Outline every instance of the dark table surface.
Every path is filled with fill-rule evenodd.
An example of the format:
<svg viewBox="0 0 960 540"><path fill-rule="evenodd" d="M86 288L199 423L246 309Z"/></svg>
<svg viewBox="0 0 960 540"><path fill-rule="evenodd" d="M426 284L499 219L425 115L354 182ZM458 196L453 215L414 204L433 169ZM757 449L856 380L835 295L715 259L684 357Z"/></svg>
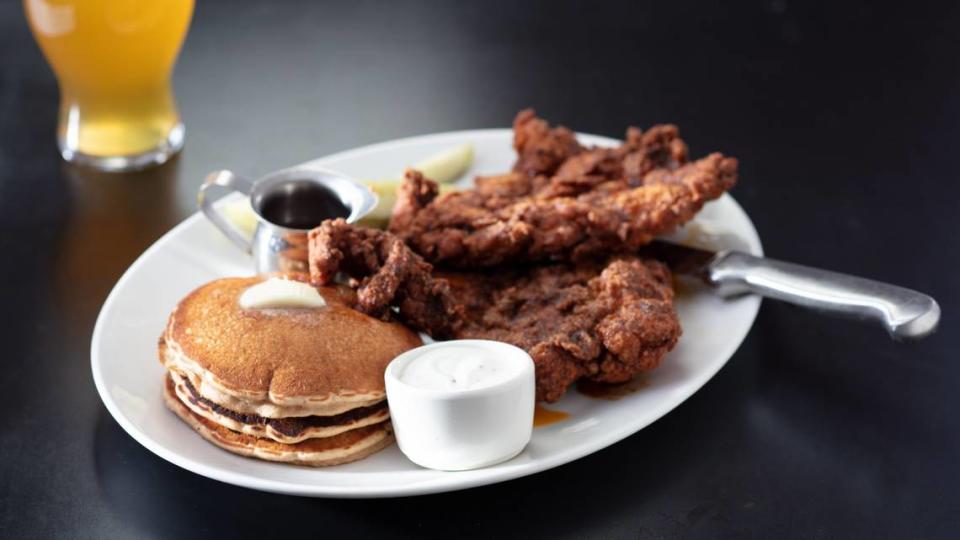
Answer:
<svg viewBox="0 0 960 540"><path fill-rule="evenodd" d="M161 168L121 177L67 167L57 156L54 139L58 93L55 80L28 32L19 1L0 3L0 222L2 347L0 412L0 537L134 538L211 536L336 537L456 535L573 537L948 538L960 535L960 400L957 326L960 204L956 162L960 128L960 3L903 4L886 11L864 5L798 4L784 0L746 2L725 6L679 2L598 5L554 2L386 3L250 2L200 1L175 74L175 88L189 135L183 155ZM390 500L317 500L266 494L222 484L177 468L142 448L111 419L95 392L89 369L89 338L100 306L120 274L153 240L194 211L194 194L205 171L227 167L254 175L351 147L413 134L504 125L524 106L581 131L618 136L627 124L679 123L695 155L718 149L741 158L741 182L733 193L755 222L770 256L881 279L926 291L940 300L944 315L939 333L919 343L893 343L878 329L766 301L749 336L727 366L698 393L663 419L617 445L558 469L508 483L450 494Z"/></svg>

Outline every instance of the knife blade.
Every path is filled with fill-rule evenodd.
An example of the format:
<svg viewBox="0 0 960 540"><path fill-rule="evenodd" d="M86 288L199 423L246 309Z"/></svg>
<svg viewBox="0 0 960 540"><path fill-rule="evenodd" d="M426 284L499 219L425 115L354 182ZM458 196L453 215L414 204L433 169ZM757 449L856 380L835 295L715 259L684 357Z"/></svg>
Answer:
<svg viewBox="0 0 960 540"><path fill-rule="evenodd" d="M919 339L935 331L940 320L940 306L931 296L909 289L869 279L757 256L733 250L715 252L662 241L655 241L641 249L640 255L664 261L674 273L696 277L721 296L726 297L753 294L811 308L831 314L845 315L880 323L894 339Z"/></svg>

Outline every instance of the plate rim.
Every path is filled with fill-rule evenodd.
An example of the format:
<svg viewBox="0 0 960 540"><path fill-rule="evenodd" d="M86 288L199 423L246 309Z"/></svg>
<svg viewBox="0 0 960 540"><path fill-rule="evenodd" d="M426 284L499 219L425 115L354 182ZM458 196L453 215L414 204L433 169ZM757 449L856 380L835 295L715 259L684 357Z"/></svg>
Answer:
<svg viewBox="0 0 960 540"><path fill-rule="evenodd" d="M121 289L153 252L162 249L180 231L191 226L203 217L198 210L167 231L140 254L115 283L100 309L91 338L91 369L96 389L106 409L123 430L145 448L165 460L191 472L232 485L269 492L314 497L357 498L373 498L411 496L454 491L498 483L535 474L561 466L604 449L642 430L668 414L695 394L725 366L740 347L753 327L761 304L760 296L751 296L741 299L751 305L750 320L742 332L722 354L723 360L706 370L688 384L689 392L677 401L662 401L653 414L647 414L649 420L639 425L623 424L586 444L559 451L516 468L481 469L485 474L469 471L462 473L449 473L431 482L382 487L373 485L335 486L290 483L286 481L260 478L211 466L169 449L155 441L124 415L106 387L100 356L106 314L110 312ZM427 143L434 139L465 137L501 137L513 131L509 128L483 128L485 129L447 131L387 140L337 152L299 164L316 165L339 159L348 159L356 155L391 148ZM763 249L758 232L749 215L729 193L721 196L728 199L747 221L751 234L747 240L754 254L763 255ZM590 140L594 144L617 144L622 141L606 136L577 132L576 137Z"/></svg>

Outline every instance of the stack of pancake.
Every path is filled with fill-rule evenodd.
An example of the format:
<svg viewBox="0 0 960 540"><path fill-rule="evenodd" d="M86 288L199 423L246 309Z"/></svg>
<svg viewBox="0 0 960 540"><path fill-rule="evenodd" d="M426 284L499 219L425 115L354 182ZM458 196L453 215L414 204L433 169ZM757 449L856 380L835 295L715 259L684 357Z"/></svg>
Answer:
<svg viewBox="0 0 960 540"><path fill-rule="evenodd" d="M182 300L171 315L159 345L160 362L168 369L165 387L166 404L206 439L231 452L268 460L318 466L339 464L361 459L389 445L393 440L385 394L383 375L386 366L395 356L422 343L418 336L400 324L371 318L352 309L353 292L346 288L318 287L327 305L319 308L242 309L238 298L249 287L261 282L264 277L220 279L202 286ZM307 280L303 275L287 275L287 279Z"/></svg>

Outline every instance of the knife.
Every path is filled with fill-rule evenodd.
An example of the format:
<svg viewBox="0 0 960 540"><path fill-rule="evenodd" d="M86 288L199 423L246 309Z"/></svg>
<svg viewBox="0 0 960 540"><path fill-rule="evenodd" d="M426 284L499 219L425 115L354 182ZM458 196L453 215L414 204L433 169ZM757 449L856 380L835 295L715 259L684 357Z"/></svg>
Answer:
<svg viewBox="0 0 960 540"><path fill-rule="evenodd" d="M745 294L754 294L812 308L832 314L846 315L881 323L895 340L917 339L927 336L937 328L940 316L940 307L932 297L906 288L858 277L752 255L733 250L715 252L661 241L655 241L641 250L641 254L665 262L674 273L692 276L702 281L721 296L726 298Z"/></svg>

